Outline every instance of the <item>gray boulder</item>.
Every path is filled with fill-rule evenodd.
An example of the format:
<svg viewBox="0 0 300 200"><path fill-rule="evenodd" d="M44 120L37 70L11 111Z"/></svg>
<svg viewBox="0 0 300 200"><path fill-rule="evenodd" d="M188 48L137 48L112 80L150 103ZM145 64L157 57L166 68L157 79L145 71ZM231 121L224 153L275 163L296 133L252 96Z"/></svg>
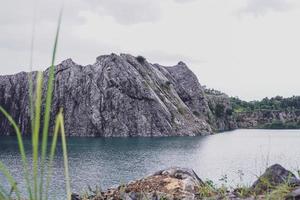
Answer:
<svg viewBox="0 0 300 200"><path fill-rule="evenodd" d="M251 188L256 194L259 194L268 191L270 191L280 184L288 184L291 186L300 186L300 180L291 172L287 170L280 165L279 164L275 164L266 169L266 170L253 184Z"/></svg>
<svg viewBox="0 0 300 200"><path fill-rule="evenodd" d="M140 200L145 199L158 200L162 199L171 200L177 199L184 200L190 200L199 199L198 194L199 188L203 183L193 170L184 168L175 167L159 171L151 175L146 177L115 188L109 189L108 190L95 195L96 196L89 199L98 200L105 200L103 199L111 200L115 199L134 200ZM77 195L73 195L74 197Z"/></svg>
<svg viewBox="0 0 300 200"><path fill-rule="evenodd" d="M287 195L286 200L300 200L300 187L297 188L291 192L291 193Z"/></svg>

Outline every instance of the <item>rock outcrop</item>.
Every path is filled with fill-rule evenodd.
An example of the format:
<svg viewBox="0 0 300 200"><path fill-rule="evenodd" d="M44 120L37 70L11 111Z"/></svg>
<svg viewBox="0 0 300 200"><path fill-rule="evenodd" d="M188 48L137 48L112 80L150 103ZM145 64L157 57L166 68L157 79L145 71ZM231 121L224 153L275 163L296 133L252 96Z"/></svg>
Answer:
<svg viewBox="0 0 300 200"><path fill-rule="evenodd" d="M238 128L238 126L236 122L236 118L234 115L232 107L229 96L223 93L218 92L214 92L207 90L205 90L206 98L208 103L209 111L207 120L211 125L215 131L225 131L232 130Z"/></svg>
<svg viewBox="0 0 300 200"><path fill-rule="evenodd" d="M300 199L300 189L299 185L300 181L295 175L278 164L276 164L269 167L253 184L250 188L228 188L224 185L218 188L212 184L214 183L203 182L193 170L184 168L174 167L164 170L159 171L147 177L113 188L103 191L98 190L94 191L90 191L94 194L86 195L85 197L75 194L72 195L72 200L124 200L140 200L147 199L158 200L162 199L167 200L199 200L203 199L220 200L262 200L266 199L283 200L295 200Z"/></svg>
<svg viewBox="0 0 300 200"><path fill-rule="evenodd" d="M197 176L193 170L184 168L175 167L159 171L151 175L146 177L139 180L133 181L125 185L116 188L112 188L102 192L95 192L95 194L89 197L89 199L98 200L110 199L119 200L132 200L153 199L157 200L162 199L173 199L188 200L199 199L199 194L198 194L200 186L204 184L201 179ZM79 195L73 194L72 200L79 200L83 199Z"/></svg>
<svg viewBox="0 0 300 200"><path fill-rule="evenodd" d="M300 186L300 180L291 172L287 170L280 165L279 164L275 164L266 169L266 170L253 184L251 188L256 194L259 194L272 190L277 186L283 184L287 184L294 187L296 186Z"/></svg>
<svg viewBox="0 0 300 200"><path fill-rule="evenodd" d="M52 116L53 120L60 107L64 107L65 127L68 136L97 136L112 137L135 136L190 136L211 134L217 125L211 126L208 117L211 113L206 95L197 78L182 61L172 67L166 67L156 64L148 63L142 56L136 57L126 54L118 55L112 54L98 57L94 65L81 66L69 59L56 66L55 73L55 86L53 95ZM0 103L12 116L20 126L23 134L30 134L29 94L28 73L23 72L15 75L0 76ZM13 134L12 128L4 117L0 114L0 135L7 135ZM44 75L44 87L45 89L49 70L45 70ZM33 77L37 76L35 71Z"/></svg>

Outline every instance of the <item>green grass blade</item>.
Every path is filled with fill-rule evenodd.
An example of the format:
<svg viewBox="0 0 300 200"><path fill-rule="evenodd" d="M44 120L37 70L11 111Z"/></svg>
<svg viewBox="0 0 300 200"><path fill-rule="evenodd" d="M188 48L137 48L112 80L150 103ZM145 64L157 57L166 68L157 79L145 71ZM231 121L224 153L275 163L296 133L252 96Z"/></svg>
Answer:
<svg viewBox="0 0 300 200"><path fill-rule="evenodd" d="M52 64L53 66L55 61L56 55L57 47L59 35L61 22L62 18L63 8L61 8L59 15L57 28L56 33L54 44L52 56Z"/></svg>
<svg viewBox="0 0 300 200"><path fill-rule="evenodd" d="M30 46L30 56L29 61L30 71L28 74L29 93L29 105L30 115L31 127L31 131L33 134L34 130L34 108L33 91L33 65L34 41L35 32L36 18L36 1L34 5L35 5L33 19L32 32ZM30 193L30 199L32 199L32 195Z"/></svg>
<svg viewBox="0 0 300 200"><path fill-rule="evenodd" d="M58 134L60 126L60 121L59 119L61 115L61 113L59 113L56 118L54 132L52 140L52 144L51 146L49 159L48 168L47 173L48 171L48 173L47 177L46 182L45 199L47 200L48 199L48 195L49 187L51 179L52 173L53 162L55 154L57 143Z"/></svg>
<svg viewBox="0 0 300 200"><path fill-rule="evenodd" d="M43 182L45 163L46 155L47 151L49 124L50 120L50 116L52 99L54 82L54 73L55 69L54 65L55 63L56 53L59 35L61 22L62 15L62 11L61 11L59 16L56 34L54 43L51 66L49 71L48 84L47 88L46 101L44 117L43 133L41 134L43 135L42 142L42 147L41 166L41 170L40 191L40 198L42 198L43 188Z"/></svg>
<svg viewBox="0 0 300 200"><path fill-rule="evenodd" d="M13 193L14 191L16 195L19 200L21 199L19 189L18 191L17 183L13 177L10 173L9 171L1 161L0 162L0 173L1 171L3 175L4 175L11 186L12 190Z"/></svg>
<svg viewBox="0 0 300 200"><path fill-rule="evenodd" d="M29 104L31 123L31 128L33 132L34 124L33 125L34 118L34 112L33 95L33 83L32 79L33 63L34 46L34 42L36 26L37 7L36 4L37 4L37 0L35 0L34 4L33 21L32 28L32 32L30 46L30 56L29 60L30 72L28 75L29 89Z"/></svg>
<svg viewBox="0 0 300 200"><path fill-rule="evenodd" d="M63 114L61 114L60 121L60 125L62 141L63 154L64 160L65 175L67 198L67 200L71 200L71 190L69 174L68 161L67 146L66 141L66 137L64 127L64 121Z"/></svg>
<svg viewBox="0 0 300 200"><path fill-rule="evenodd" d="M29 87L29 108L30 110L31 126L33 132L34 124L33 125L34 118L34 112L33 95L33 83L32 79L33 63L34 45L35 32L36 28L36 15L37 11L36 6L36 0L35 0L34 7L33 21L32 28L32 32L30 46L30 56L29 60L30 72L28 75Z"/></svg>
<svg viewBox="0 0 300 200"><path fill-rule="evenodd" d="M42 99L43 79L43 74L42 72L38 72L37 76L36 91L35 114L34 125L34 131L32 137L33 160L33 174L34 194L34 199L37 200L38 198L38 161L39 137L40 126L41 110Z"/></svg>
<svg viewBox="0 0 300 200"><path fill-rule="evenodd" d="M0 185L0 199L3 200L10 200L8 195Z"/></svg>
<svg viewBox="0 0 300 200"><path fill-rule="evenodd" d="M34 112L33 97L33 85L32 76L32 72L29 72L28 78L29 84L29 106L30 112L31 126L32 132L34 128Z"/></svg>
<svg viewBox="0 0 300 200"><path fill-rule="evenodd" d="M7 192L3 187L4 186L0 185L0 198L1 200L1 195L5 197L6 200L9 196Z"/></svg>
<svg viewBox="0 0 300 200"><path fill-rule="evenodd" d="M9 200L9 197L7 196L8 195L0 191L0 199L7 200Z"/></svg>
<svg viewBox="0 0 300 200"><path fill-rule="evenodd" d="M10 123L13 127L15 131L17 136L18 144L22 160L24 172L25 181L26 181L27 190L29 194L30 200L32 199L32 191L30 185L29 177L28 164L25 152L22 136L19 128L16 123L13 119L4 108L0 106L0 110Z"/></svg>

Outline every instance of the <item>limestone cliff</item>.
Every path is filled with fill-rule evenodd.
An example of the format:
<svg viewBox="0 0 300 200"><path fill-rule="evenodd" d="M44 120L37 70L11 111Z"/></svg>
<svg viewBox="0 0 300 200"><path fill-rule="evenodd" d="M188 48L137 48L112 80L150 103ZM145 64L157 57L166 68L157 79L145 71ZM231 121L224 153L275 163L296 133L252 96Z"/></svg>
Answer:
<svg viewBox="0 0 300 200"><path fill-rule="evenodd" d="M106 137L127 136L163 136L204 135L212 133L212 129L205 117L209 109L202 89L195 75L181 62L171 68L149 63L142 56L136 57L126 54L117 55L113 54L98 57L93 65L82 66L75 63L70 59L64 61L55 68L55 84L52 108L52 120L60 107L64 108L65 123L66 133L71 136L102 136ZM23 133L27 134L30 132L28 87L28 74L23 72L15 75L0 76L0 104L10 113L20 126ZM0 116L0 134L5 135L13 134L11 127L1 114ZM44 87L46 87L48 69L44 73L45 80Z"/></svg>
<svg viewBox="0 0 300 200"><path fill-rule="evenodd" d="M135 57L127 54L99 56L94 64L85 66L78 65L69 58L55 67L55 87L53 93L51 120L53 127L53 120L61 106L64 110L66 134L70 136L81 136L122 137L147 136L190 136L211 134L215 132L224 131L240 128L300 128L300 122L300 102L300 98L296 97L288 98L277 97L254 102L246 102L235 98L231 98L225 94L215 90L207 89L200 84L195 74L182 61L174 66L165 66L150 63L142 56ZM6 109L18 123L23 134L30 134L29 88L28 73L22 72L14 75L0 76L0 105ZM1 113L0 118L0 135L14 135L13 129ZM44 90L46 87L49 70L44 71ZM271 109L267 110L260 109L266 106ZM273 107L281 108L281 111L272 109ZM36 71L31 75L35 79Z"/></svg>

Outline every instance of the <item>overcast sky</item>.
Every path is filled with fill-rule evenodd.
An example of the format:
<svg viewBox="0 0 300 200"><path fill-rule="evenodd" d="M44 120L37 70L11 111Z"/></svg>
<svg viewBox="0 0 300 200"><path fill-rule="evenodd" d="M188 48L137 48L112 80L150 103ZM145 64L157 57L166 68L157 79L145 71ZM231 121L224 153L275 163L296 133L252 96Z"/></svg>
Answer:
<svg viewBox="0 0 300 200"><path fill-rule="evenodd" d="M300 0L294 0L65 0L64 5L64 14L58 52L57 63L67 58L72 58L76 63L85 65L94 63L96 57L103 54L118 53L130 53L134 55L143 55L150 62L168 65L173 65L183 60L198 77L201 84L223 91L232 96L238 96L243 99L248 100L260 99L266 96L280 95L285 96L300 95ZM35 6L37 17L34 52L34 69L44 69L49 66L58 15L61 4L61 0L9 0L2 3L0 9L0 74L9 74L29 70L30 46Z"/></svg>

